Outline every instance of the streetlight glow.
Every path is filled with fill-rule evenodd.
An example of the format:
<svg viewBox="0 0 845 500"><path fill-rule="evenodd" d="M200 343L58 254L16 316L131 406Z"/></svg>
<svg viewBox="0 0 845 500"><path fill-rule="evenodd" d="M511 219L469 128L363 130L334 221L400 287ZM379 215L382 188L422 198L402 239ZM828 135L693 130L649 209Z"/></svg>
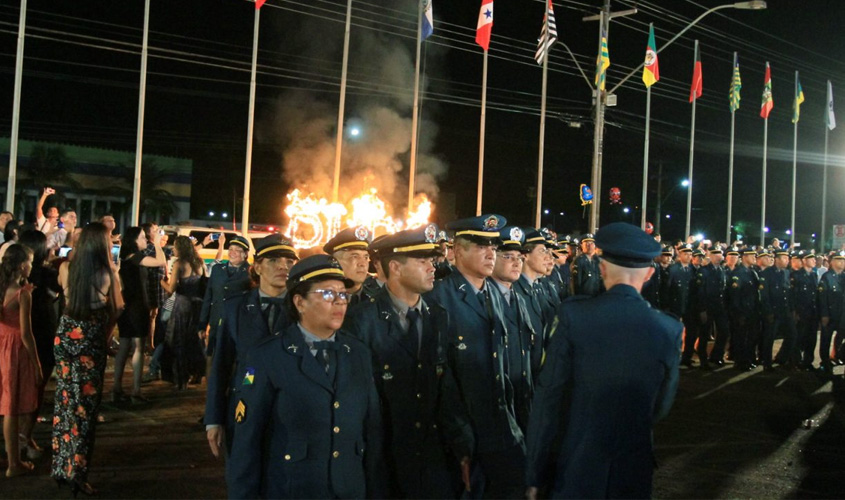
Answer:
<svg viewBox="0 0 845 500"><path fill-rule="evenodd" d="M226 212L224 212L221 214L222 218L226 218L228 217L228 213Z"/></svg>
<svg viewBox="0 0 845 500"><path fill-rule="evenodd" d="M789 229L788 229L785 231L786 235L791 235L792 233L793 232Z"/></svg>
<svg viewBox="0 0 845 500"><path fill-rule="evenodd" d="M544 214L547 215L550 213L549 209L544 209Z"/></svg>
<svg viewBox="0 0 845 500"><path fill-rule="evenodd" d="M752 10L759 10L766 9L767 5L766 1L762 0L755 0L751 1L736 2L733 7L737 9Z"/></svg>
<svg viewBox="0 0 845 500"><path fill-rule="evenodd" d="M681 186L686 187L687 187L691 184L690 183L688 179L684 179L681 183Z"/></svg>
<svg viewBox="0 0 845 500"><path fill-rule="evenodd" d="M360 132L360 129L357 127L352 127L349 132L352 137L355 137L359 136Z"/></svg>
<svg viewBox="0 0 845 500"><path fill-rule="evenodd" d="M624 207L623 210L624 214L625 212L626 214L630 212L630 209L628 207Z"/></svg>
<svg viewBox="0 0 845 500"><path fill-rule="evenodd" d="M764 227L764 229L763 229L765 233L768 233L769 231L769 227Z"/></svg>
<svg viewBox="0 0 845 500"><path fill-rule="evenodd" d="M666 214L665 218L667 219L671 219L671 215L670 214Z"/></svg>
<svg viewBox="0 0 845 500"><path fill-rule="evenodd" d="M209 211L208 213L209 217L213 217L215 216L215 212L213 211Z"/></svg>

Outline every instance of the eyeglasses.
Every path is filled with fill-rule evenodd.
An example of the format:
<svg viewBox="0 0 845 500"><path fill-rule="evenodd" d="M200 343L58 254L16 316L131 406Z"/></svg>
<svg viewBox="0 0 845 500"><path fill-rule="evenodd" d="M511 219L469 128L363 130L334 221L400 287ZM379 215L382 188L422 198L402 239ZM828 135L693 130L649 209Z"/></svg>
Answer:
<svg viewBox="0 0 845 500"><path fill-rule="evenodd" d="M307 293L317 293L322 294L322 299L326 302L334 303L336 300L340 300L342 302L348 302L350 294L344 291L337 291L329 289L316 289Z"/></svg>
<svg viewBox="0 0 845 500"><path fill-rule="evenodd" d="M501 254L497 256L507 262L524 262L525 258L521 255Z"/></svg>

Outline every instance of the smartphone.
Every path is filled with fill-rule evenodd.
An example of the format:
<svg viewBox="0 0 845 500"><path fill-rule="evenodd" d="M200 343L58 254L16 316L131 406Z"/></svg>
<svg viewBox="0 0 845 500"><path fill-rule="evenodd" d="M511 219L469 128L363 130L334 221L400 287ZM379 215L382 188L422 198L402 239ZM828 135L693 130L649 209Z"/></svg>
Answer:
<svg viewBox="0 0 845 500"><path fill-rule="evenodd" d="M61 258L67 258L72 249L71 247L61 247L58 252L58 257Z"/></svg>
<svg viewBox="0 0 845 500"><path fill-rule="evenodd" d="M57 227L60 229L64 228L64 223L60 221L57 223Z"/></svg>
<svg viewBox="0 0 845 500"><path fill-rule="evenodd" d="M211 234L211 240L214 241L218 241L220 236L220 234L218 233L213 233L215 234Z"/></svg>
<svg viewBox="0 0 845 500"><path fill-rule="evenodd" d="M165 236L165 231L162 229L159 230L159 235L163 236L164 234Z"/></svg>
<svg viewBox="0 0 845 500"><path fill-rule="evenodd" d="M111 251L112 258L114 263L118 265L119 261L120 245L113 245Z"/></svg>

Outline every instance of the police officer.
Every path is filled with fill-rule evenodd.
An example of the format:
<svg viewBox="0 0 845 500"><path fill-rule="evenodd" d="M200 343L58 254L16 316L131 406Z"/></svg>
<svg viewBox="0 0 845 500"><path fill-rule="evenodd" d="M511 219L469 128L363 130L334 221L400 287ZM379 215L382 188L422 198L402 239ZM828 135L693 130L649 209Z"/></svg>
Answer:
<svg viewBox="0 0 845 500"><path fill-rule="evenodd" d="M437 303L448 311L450 319L448 339L448 356L473 428L476 445L474 456L473 493L495 498L514 498L522 495L524 482L524 437L516 419L513 404L513 390L507 372L508 332L503 321L503 304L499 294L491 293L487 279L493 272L500 233L507 220L499 215L489 214L448 223L446 229L454 231L455 269L452 274L437 283L434 289L425 299L427 303Z"/></svg>
<svg viewBox="0 0 845 500"><path fill-rule="evenodd" d="M563 238L558 240L558 256L556 260L557 271L561 279L560 290L560 300L562 301L570 296L571 286L571 279L570 268L571 264L570 259L570 236L566 236Z"/></svg>
<svg viewBox="0 0 845 500"><path fill-rule="evenodd" d="M461 488L455 483L461 463L465 469L465 482L469 483L469 463L474 446L472 432L454 379L446 358L446 340L449 318L444 308L422 299L421 295L434 287L434 258L441 255L435 240L438 226L431 224L421 228L401 231L374 241L370 249L378 258L386 278L385 286L373 297L348 314L343 330L362 341L371 351L374 377L381 404L384 425L386 429L385 460L389 498L456 498Z"/></svg>
<svg viewBox="0 0 845 500"><path fill-rule="evenodd" d="M727 279L725 268L721 266L723 251L721 247L715 246L709 250L710 262L699 269L696 275L696 296L703 334L699 339L698 355L704 369L708 366L707 343L706 337L715 325L716 333L714 346L708 359L720 367L724 364L724 350L730 334L729 322L726 305Z"/></svg>
<svg viewBox="0 0 845 500"><path fill-rule="evenodd" d="M543 335L542 324L537 317L532 317L529 313L523 297L514 289L513 284L520 278L523 265L521 251L521 243L524 237L521 229L515 226L506 227L501 231L502 241L497 250L495 267L492 276L487 280L493 290L501 295L503 303L503 313L508 333L508 375L514 391L514 408L518 424L523 431L527 428L533 394L534 368L538 370L543 348Z"/></svg>
<svg viewBox="0 0 845 500"><path fill-rule="evenodd" d="M231 378L241 371L248 350L264 338L279 334L290 322L282 303L286 290L286 282L289 272L298 258L291 242L277 234L272 234L255 242L255 259L251 270L259 285L249 292L224 301L222 321L215 344L214 353L208 379L206 409L204 418L209 444L214 455L218 456L225 441L231 442L233 427L234 408L240 381Z"/></svg>
<svg viewBox="0 0 845 500"><path fill-rule="evenodd" d="M742 370L750 370L756 368L756 355L755 351L760 335L761 306L760 301L760 282L757 273L753 268L756 258L756 251L751 247L740 250L741 261L732 274L728 292L728 305L731 324L729 329L732 333L731 345L736 368Z"/></svg>
<svg viewBox="0 0 845 500"><path fill-rule="evenodd" d="M802 354L801 361L801 368L807 370L814 370L815 351L817 346L818 328L819 324L817 303L818 285L818 277L815 271L816 261L815 253L810 249L809 251L794 252L796 255L791 262L799 261L803 266L790 274L791 282L795 300L795 310L798 317L797 329L798 339L798 346Z"/></svg>
<svg viewBox="0 0 845 500"><path fill-rule="evenodd" d="M788 250L779 248L774 251L776 257L773 266L766 268L760 275L760 291L763 319L763 336L761 344L761 356L764 369L772 370L772 351L775 338L782 333L783 337L783 343L776 359L779 364L784 365L788 368L794 368L798 361L797 357L795 323L795 307L788 268L790 259Z"/></svg>
<svg viewBox="0 0 845 500"><path fill-rule="evenodd" d="M207 355L212 356L219 326L222 322L223 304L225 300L241 294L249 290L252 284L249 273L249 265L247 260L249 253L249 243L247 239L241 236L235 236L230 242L227 250L228 256L227 262L213 266L207 285L201 310L198 328L200 332L207 340Z"/></svg>
<svg viewBox="0 0 845 500"><path fill-rule="evenodd" d="M546 296L544 291L539 285L535 286L535 282L539 275L533 268L538 258L535 254L543 251L536 239L531 243L525 243L527 238L537 238L536 231L530 228L517 232L510 227L503 231L505 240L522 242L519 247L523 262L520 275L512 284L512 290L521 297L534 330L535 337L532 343L531 358L532 373L535 379L539 373L540 363L555 312ZM530 269L525 256L530 256L532 260ZM511 244L509 248L516 248L516 244ZM518 235L522 238L514 238Z"/></svg>
<svg viewBox="0 0 845 500"><path fill-rule="evenodd" d="M612 223L600 229L595 242L602 250L601 273L609 290L595 298L572 297L559 308L557 328L550 340L546 361L539 378L527 439L527 467L528 498L535 498L539 490L548 488L548 498L650 498L654 463L652 439L652 424L669 413L677 388L682 326L678 321L652 308L639 294L639 289L653 271L650 264L660 251L660 245L638 227L624 223ZM626 349L607 349L624 344Z"/></svg>
<svg viewBox="0 0 845 500"><path fill-rule="evenodd" d="M529 288L540 307L544 325L550 325L556 311L556 302L559 298L552 299L552 291L543 284L550 258L549 249L542 234L534 228L523 228L524 234L524 243L521 248L524 259L524 263L518 287L519 293L525 295Z"/></svg>
<svg viewBox="0 0 845 500"><path fill-rule="evenodd" d="M367 301L379 288L373 281L368 273L370 262L370 256L368 252L369 245L372 240L372 235L367 227L361 226L341 230L322 247L324 251L335 258L342 267L347 278L353 281L353 285L348 289L351 296L348 304L350 308L361 302Z"/></svg>
<svg viewBox="0 0 845 500"><path fill-rule="evenodd" d="M818 308L821 325L819 352L821 359L821 368L828 374L832 374L831 343L834 332L839 336L840 323L843 312L843 302L845 298L845 290L843 290L843 270L845 270L845 251L833 252L830 258L830 268L822 277L818 285Z"/></svg>
<svg viewBox="0 0 845 500"><path fill-rule="evenodd" d="M596 253L595 237L591 234L585 234L581 240L581 247L582 253L574 259L571 269L571 276L572 295L581 295L596 296L604 290L599 269L599 258Z"/></svg>
<svg viewBox="0 0 845 500"><path fill-rule="evenodd" d="M698 335L700 318L694 317L690 299L690 288L693 282L694 272L691 263L693 249L691 244L683 244L678 249L678 260L667 268L666 277L666 282L662 284L661 294L666 300L662 305L664 309L682 320L685 327L684 349L681 364L692 368L692 357Z"/></svg>
<svg viewBox="0 0 845 500"><path fill-rule="evenodd" d="M290 271L285 302L294 324L250 349L248 357L235 374L239 390L232 411L236 429L226 475L229 498L382 498L385 493L382 487L383 476L381 411L373 376L371 354L362 342L340 331L347 306L347 288L354 285L334 259L326 255L314 255L297 263Z"/></svg>

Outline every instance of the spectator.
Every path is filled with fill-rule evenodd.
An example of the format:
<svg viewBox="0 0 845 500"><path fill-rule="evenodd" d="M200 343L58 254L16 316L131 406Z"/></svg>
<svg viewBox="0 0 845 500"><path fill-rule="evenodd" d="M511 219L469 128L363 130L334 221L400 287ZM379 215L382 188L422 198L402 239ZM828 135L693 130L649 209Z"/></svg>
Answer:
<svg viewBox="0 0 845 500"><path fill-rule="evenodd" d="M150 339L152 351L148 374L142 381L157 380L160 376L160 361L164 347L166 325L165 314L165 305L171 294L162 288L161 282L167 279L172 251L164 247L167 238L154 222L148 222L141 225L147 239L147 246L144 251L145 255L151 257L155 257L155 248L153 244L153 239L158 239L165 256L166 263L163 267L147 269L147 300L155 309L150 313L153 317L153 332Z"/></svg>
<svg viewBox="0 0 845 500"><path fill-rule="evenodd" d="M10 212L6 211L2 211L0 214L0 243L5 242L3 233L8 222L14 219L14 215Z"/></svg>
<svg viewBox="0 0 845 500"><path fill-rule="evenodd" d="M19 220L11 220L6 225L4 231L4 243L0 247L0 259L2 259L5 253L10 246L17 242L21 229L23 222Z"/></svg>
<svg viewBox="0 0 845 500"><path fill-rule="evenodd" d="M5 477L14 477L34 471L34 464L20 459L19 434L29 435L32 422L31 415L38 406L37 387L43 381L31 325L32 287L25 284L32 267L32 251L20 245L14 245L7 253L0 266L0 289L3 299L3 305L0 309L0 413L3 417L3 433L8 463Z"/></svg>
<svg viewBox="0 0 845 500"><path fill-rule="evenodd" d="M66 208L60 213L60 217L57 226L57 230L50 235L48 239L48 250L55 250L65 245L71 233L72 235L77 224L77 214L72 208Z"/></svg>
<svg viewBox="0 0 845 500"><path fill-rule="evenodd" d="M57 207L49 207L45 216L43 209L46 199L50 196L55 194L56 192L52 187L45 187L42 191L42 193L36 207L36 219L37 229L41 231L46 235L50 235L58 228L56 227L59 214Z"/></svg>
<svg viewBox="0 0 845 500"><path fill-rule="evenodd" d="M97 493L87 480L89 466L91 462L95 431L102 393L107 356L108 339L115 322L123 307L119 280L110 260L109 243L105 227L98 223L91 223L82 230L67 277L60 281L66 291L67 306L56 331L54 353L57 366L56 374L57 378L52 437L53 453L51 475L60 485L70 483L74 497L80 491L89 496Z"/></svg>
<svg viewBox="0 0 845 500"><path fill-rule="evenodd" d="M105 225L109 233L110 239L113 244L120 244L120 235L114 233L116 227L116 223L112 213L106 213L100 217L99 222Z"/></svg>
<svg viewBox="0 0 845 500"><path fill-rule="evenodd" d="M114 402L126 401L128 398L122 388L122 380L126 362L130 351L134 348L134 354L132 358L133 376L133 389L131 400L135 403L147 401L141 395L141 386L144 352L144 342L150 331L151 311L157 304L150 304L147 289L147 273L149 268L157 268L166 265L165 257L158 240L153 240L155 257L146 256L143 251L147 245L147 239L141 227L134 226L127 228L122 238L123 242L120 251L120 275L125 308L118 321L118 326L121 342L115 359L113 397Z"/></svg>

